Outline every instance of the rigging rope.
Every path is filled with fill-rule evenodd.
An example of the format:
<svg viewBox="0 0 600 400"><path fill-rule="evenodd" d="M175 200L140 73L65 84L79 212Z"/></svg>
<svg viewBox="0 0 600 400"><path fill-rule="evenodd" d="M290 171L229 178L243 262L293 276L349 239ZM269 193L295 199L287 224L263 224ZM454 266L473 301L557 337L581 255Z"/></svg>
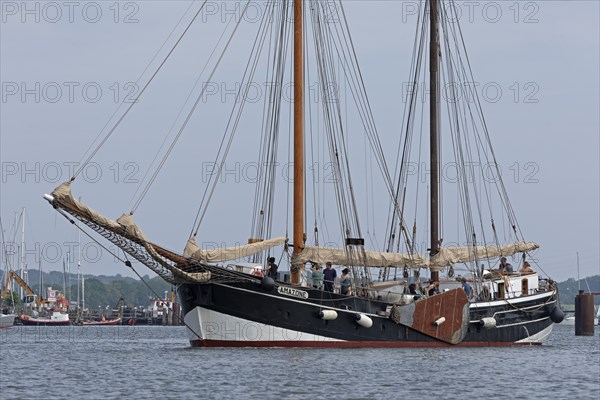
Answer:
<svg viewBox="0 0 600 400"><path fill-rule="evenodd" d="M193 227L190 236L196 236L198 232L203 219L208 209L208 204L213 195L221 175L226 158L228 154L239 123L241 114L246 103L245 99L247 94L250 89L250 85L240 85L240 89L236 95L236 101L232 110L218 151L215 160L215 165L219 166L216 174L211 174L195 218ZM263 33L262 29L269 13L264 13L250 56L244 75L243 82L250 81L254 75L258 61L258 57L266 36L266 28ZM231 36L228 41L227 46L229 45L247 10L250 0L248 0L245 7L242 12L242 18L238 19L236 26ZM223 146L229 132L229 139L224 149ZM217 162L223 149L223 154L219 163ZM254 60L251 59L254 55ZM197 101L199 102L200 96ZM241 97L242 101L239 101Z"/></svg>
<svg viewBox="0 0 600 400"><path fill-rule="evenodd" d="M70 181L74 181L75 179L93 158L95 155L110 137L133 107L139 100L150 84L154 79L170 57L200 13L203 9L208 0L204 0L199 9L195 14L183 32L155 71L129 106L101 141L87 158L75 172ZM113 113L92 144L95 143L119 109L121 105L125 103L126 99L125 97L121 103ZM150 62L151 63L156 57L166 42L161 47L154 56ZM148 65L138 80L140 79L148 68L150 64ZM186 14L193 4L192 2L184 14ZM174 31L174 28L166 40L168 40ZM183 15L178 23L183 19Z"/></svg>
<svg viewBox="0 0 600 400"><path fill-rule="evenodd" d="M148 192L151 186L154 182L160 171L167 160L186 127L204 95L205 91L215 72L227 50L235 33L240 25L242 18L240 18L237 22L229 39L225 45L224 48L216 62L208 78L208 82L203 86L193 105L187 115L183 123L175 137L172 141L169 147L148 183L142 192L139 199L135 204L133 210L138 209L137 208ZM248 0L242 14L243 16L251 0Z"/></svg>

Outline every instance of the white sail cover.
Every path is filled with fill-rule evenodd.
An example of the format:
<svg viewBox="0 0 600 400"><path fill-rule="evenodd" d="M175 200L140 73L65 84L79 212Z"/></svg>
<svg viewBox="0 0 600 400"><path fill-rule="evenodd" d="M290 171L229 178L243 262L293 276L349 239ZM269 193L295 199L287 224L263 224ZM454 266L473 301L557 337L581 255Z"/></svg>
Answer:
<svg viewBox="0 0 600 400"><path fill-rule="evenodd" d="M399 253L367 251L360 249L350 250L333 248L306 246L298 256L292 261L297 263L312 262L323 264L329 262L335 265L358 265L372 267L398 267L421 268L427 266L429 262L429 257L417 254L411 255L412 254Z"/></svg>
<svg viewBox="0 0 600 400"><path fill-rule="evenodd" d="M430 262L430 267L434 268L439 267L443 268L458 263L466 263L474 261L494 258L502 256L510 256L520 252L525 252L534 250L539 248L539 244L528 242L519 242L511 244L492 246L460 247L448 247L440 249L439 253L434 256Z"/></svg>
<svg viewBox="0 0 600 400"><path fill-rule="evenodd" d="M52 192L52 196L56 199L76 210L79 215L104 227L115 230L120 229L124 229L133 237L144 242L147 242L147 238L139 227L135 223L131 215L129 214L124 214L115 221L102 215L84 204L76 200L73 196L71 190L70 182L64 182Z"/></svg>
<svg viewBox="0 0 600 400"><path fill-rule="evenodd" d="M101 214L80 202L74 199L72 195L70 182L64 182L55 189L51 194L56 199L76 210L78 214L91 221L94 221L105 227L112 229L117 229L121 228L121 225L114 221L101 215Z"/></svg>
<svg viewBox="0 0 600 400"><path fill-rule="evenodd" d="M328 262L337 265L357 265L371 267L390 267L427 268L439 270L457 263L464 263L504 256L510 256L519 252L524 252L538 249L539 245L528 242L519 242L513 244L488 246L466 247L450 247L442 248L438 254L430 259L429 255L365 251L360 249L350 250L335 248L314 247L308 246L292 261L296 263L313 262L322 264Z"/></svg>
<svg viewBox="0 0 600 400"><path fill-rule="evenodd" d="M201 262L212 263L234 260L253 255L283 244L284 244L286 240L285 236L253 243L231 247L221 247L210 250L203 250L197 245L194 238L189 239L184 250L183 256L192 258Z"/></svg>

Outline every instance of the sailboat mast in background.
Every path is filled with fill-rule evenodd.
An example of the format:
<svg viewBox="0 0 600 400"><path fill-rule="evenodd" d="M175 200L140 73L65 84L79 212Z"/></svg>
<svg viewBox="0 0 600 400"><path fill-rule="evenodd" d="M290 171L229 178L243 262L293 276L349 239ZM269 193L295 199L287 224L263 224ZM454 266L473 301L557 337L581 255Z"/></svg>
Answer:
<svg viewBox="0 0 600 400"><path fill-rule="evenodd" d="M21 215L21 223L22 227L21 232L21 245L20 252L21 256L20 265L20 269L21 271L20 276L23 277L25 283L29 286L29 281L28 277L25 252L25 208L23 207ZM23 288L21 286L20 291L20 298L23 298L24 296Z"/></svg>

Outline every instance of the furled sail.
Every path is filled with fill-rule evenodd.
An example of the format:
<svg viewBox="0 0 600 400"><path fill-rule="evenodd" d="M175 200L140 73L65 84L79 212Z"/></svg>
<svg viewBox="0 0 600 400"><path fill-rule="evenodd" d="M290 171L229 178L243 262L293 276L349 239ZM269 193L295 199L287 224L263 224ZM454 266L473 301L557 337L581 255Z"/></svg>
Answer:
<svg viewBox="0 0 600 400"><path fill-rule="evenodd" d="M173 265L165 261L163 257L156 252L155 245L149 242L143 232L136 224L130 214L124 214L115 221L102 215L74 198L71 192L71 187L70 182L65 182L60 185L51 193L50 198L51 203L56 207L60 207L69 213L91 223L96 226L119 235L140 245L157 264L146 264L155 272L169 282L174 283L182 281L204 281L210 278L210 272L196 273L188 273ZM158 265L161 267L154 267Z"/></svg>
<svg viewBox="0 0 600 400"><path fill-rule="evenodd" d="M474 261L494 258L502 256L510 256L520 252L525 252L534 250L539 248L539 244L528 242L519 242L512 244L489 246L463 247L447 247L440 249L439 253L432 258L429 266L433 268L440 267L445 267L459 263L466 263Z"/></svg>
<svg viewBox="0 0 600 400"><path fill-rule="evenodd" d="M306 246L293 262L296 263L313 262L322 264L329 262L335 265L358 265L370 267L397 267L422 268L427 266L429 262L429 257L417 254L412 254L385 252L365 251L361 249L349 250L337 248L331 248L310 246Z"/></svg>
<svg viewBox="0 0 600 400"><path fill-rule="evenodd" d="M71 192L70 182L65 182L56 188L51 195L54 199L65 205L72 211L88 220L93 222L105 228L115 231L116 230L123 229L132 237L142 242L147 242L147 239L141 229L134 223L132 216L128 214L124 214L115 221L102 215L74 198Z"/></svg>
<svg viewBox="0 0 600 400"><path fill-rule="evenodd" d="M448 247L440 249L439 253L430 258L428 255L369 251L355 250L349 250L337 248L314 247L306 246L293 263L311 262L320 263L330 262L335 265L357 265L371 267L390 267L427 268L439 270L457 263L466 263L478 260L489 259L502 256L510 256L520 252L532 251L540 247L536 243L524 242L520 242L512 244L470 247Z"/></svg>
<svg viewBox="0 0 600 400"><path fill-rule="evenodd" d="M121 227L117 222L103 216L99 213L76 200L72 195L70 182L64 182L54 189L51 195L55 200L59 201L68 208L72 210L77 214L88 220L96 222L102 226L111 229L120 229Z"/></svg>
<svg viewBox="0 0 600 400"><path fill-rule="evenodd" d="M280 237L248 244L231 247L221 247L210 250L203 250L197 245L193 237L188 240L182 256L192 258L198 261L208 263L213 263L239 259L245 257L253 255L283 244L285 243L286 239L285 237Z"/></svg>

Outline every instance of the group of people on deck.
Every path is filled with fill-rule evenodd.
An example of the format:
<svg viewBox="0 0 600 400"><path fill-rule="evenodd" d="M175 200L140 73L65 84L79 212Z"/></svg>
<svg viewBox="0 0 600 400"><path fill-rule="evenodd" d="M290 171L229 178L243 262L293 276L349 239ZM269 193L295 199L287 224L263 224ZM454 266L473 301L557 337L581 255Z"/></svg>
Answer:
<svg viewBox="0 0 600 400"><path fill-rule="evenodd" d="M416 283L411 283L409 286L409 294L417 296L432 296L440 292L439 288L440 282L438 281L428 281L426 286L421 287L421 285Z"/></svg>
<svg viewBox="0 0 600 400"><path fill-rule="evenodd" d="M506 257L502 257L498 268L498 272L502 275L510 275L514 273L514 270L512 264L508 263ZM522 266L518 272L521 274L530 274L534 273L534 271L528 262L525 260Z"/></svg>
<svg viewBox="0 0 600 400"><path fill-rule="evenodd" d="M312 276L312 287L329 292L333 292L337 289L335 284L337 277L337 272L332 266L332 262L327 262L324 270L320 264L314 263L311 268ZM251 269L250 274L256 276L261 277L268 276L274 279L277 279L278 268L274 257L269 257L266 270L264 272L262 266L256 266ZM339 279L339 293L346 295L351 295L351 281L350 270L347 268L343 268L341 277ZM304 283L300 282L302 286L306 286L306 279L304 279Z"/></svg>
<svg viewBox="0 0 600 400"><path fill-rule="evenodd" d="M317 289L332 293L336 291L336 287L337 271L333 267L331 262L326 262L324 270L319 263L312 263L311 269L312 275L312 286ZM423 296L431 296L440 293L440 281L428 281L426 286L417 285L417 283L411 283L408 288L410 294L420 297ZM349 268L344 268L339 279L339 293L343 295L352 295L352 280ZM277 280L278 267L274 257L269 257L266 270L266 275ZM507 262L506 257L502 257L497 272L501 275L509 275L514 273L513 266ZM472 288L465 277L459 277L462 287L468 297L472 296ZM525 260L518 272L523 275L535 273L528 262ZM262 267L255 267L250 273L262 277L264 276ZM306 287L306 277L301 285Z"/></svg>
<svg viewBox="0 0 600 400"><path fill-rule="evenodd" d="M332 262L327 262L325 269L322 269L321 265L314 262L311 268L312 274L312 287L329 292L334 292L337 275L337 271L332 266ZM339 283L340 293L346 295L351 294L351 280L349 268L343 268L341 278L340 276Z"/></svg>

